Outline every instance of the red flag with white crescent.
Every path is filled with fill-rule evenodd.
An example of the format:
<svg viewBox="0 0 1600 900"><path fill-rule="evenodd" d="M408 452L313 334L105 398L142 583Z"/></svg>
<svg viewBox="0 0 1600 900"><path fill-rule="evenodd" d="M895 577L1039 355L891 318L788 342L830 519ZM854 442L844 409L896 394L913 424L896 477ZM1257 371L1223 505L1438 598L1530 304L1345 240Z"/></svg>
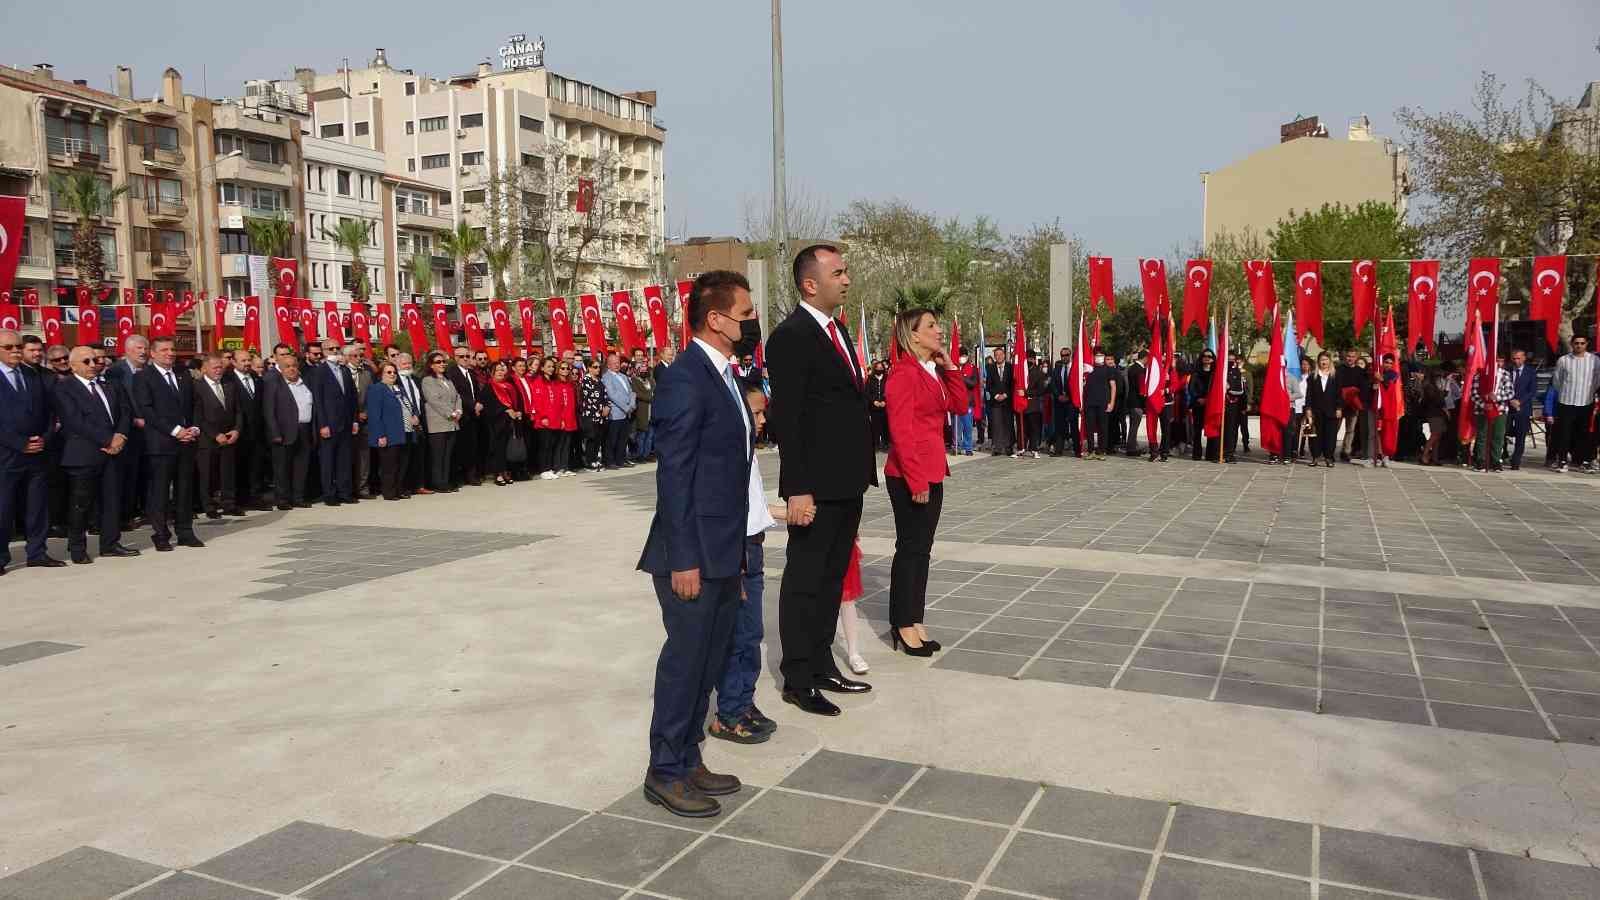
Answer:
<svg viewBox="0 0 1600 900"><path fill-rule="evenodd" d="M150 318L146 337L153 338L171 336L175 336L175 329L172 319L172 314L176 305L171 299L172 291L165 292L165 300L155 301L155 291L147 291L146 295L150 310Z"/></svg>
<svg viewBox="0 0 1600 900"><path fill-rule="evenodd" d="M1244 271L1250 291L1255 322L1258 328L1264 324L1266 313L1277 306L1276 286L1271 260L1259 259L1247 260L1243 263Z"/></svg>
<svg viewBox="0 0 1600 900"><path fill-rule="evenodd" d="M13 300L13 294L9 291L0 292L0 329L13 330L20 330L21 306Z"/></svg>
<svg viewBox="0 0 1600 900"><path fill-rule="evenodd" d="M555 343L555 349L558 354L575 350L575 343L574 334L566 302L563 297L551 297L548 301L550 320Z"/></svg>
<svg viewBox="0 0 1600 900"><path fill-rule="evenodd" d="M63 343L62 307L58 305L42 305L40 309L44 343L47 347Z"/></svg>
<svg viewBox="0 0 1600 900"><path fill-rule="evenodd" d="M1567 256L1537 256L1534 261L1534 270L1529 307L1529 318L1545 322L1548 346L1555 348L1558 344L1558 331L1561 318L1562 305L1566 291Z"/></svg>
<svg viewBox="0 0 1600 900"><path fill-rule="evenodd" d="M1471 307L1475 309L1481 321L1487 322L1496 318L1501 265L1500 258L1474 258L1469 261L1468 276L1468 296Z"/></svg>
<svg viewBox="0 0 1600 900"><path fill-rule="evenodd" d="M1165 355L1162 348L1162 324L1158 321L1151 324L1151 334L1146 363L1145 382L1141 387L1145 400L1147 443L1152 448L1157 448L1159 439L1158 431L1159 417L1165 407Z"/></svg>
<svg viewBox="0 0 1600 900"><path fill-rule="evenodd" d="M1089 348L1084 316L1081 313L1076 343L1073 349L1073 356L1076 363L1069 387L1069 392L1073 406L1081 412L1084 408L1082 400L1086 365L1092 365L1092 356Z"/></svg>
<svg viewBox="0 0 1600 900"><path fill-rule="evenodd" d="M1183 317L1180 332L1187 335L1191 326L1198 328L1204 335L1209 317L1209 297L1212 283L1213 263L1210 259L1190 259L1185 264L1186 270L1183 303Z"/></svg>
<svg viewBox="0 0 1600 900"><path fill-rule="evenodd" d="M463 336L469 348L475 352L482 352L487 350L487 342L478 315L476 305L471 303L462 303L461 308L461 320Z"/></svg>
<svg viewBox="0 0 1600 900"><path fill-rule="evenodd" d="M225 324L227 308L230 299L225 296L219 296L213 300L214 322L212 331L213 337L213 349L220 351L223 347L223 342L225 334Z"/></svg>
<svg viewBox="0 0 1600 900"><path fill-rule="evenodd" d="M25 221L26 198L22 196L0 196L0 292L8 292L12 289L16 270L19 263L22 240L26 226Z"/></svg>
<svg viewBox="0 0 1600 900"><path fill-rule="evenodd" d="M1102 301L1111 311L1115 310L1113 263L1111 257L1092 256L1088 257L1089 305L1090 314L1094 314Z"/></svg>
<svg viewBox="0 0 1600 900"><path fill-rule="evenodd" d="M1458 405L1457 416L1458 439L1463 443L1471 442L1475 434L1475 423L1471 399L1471 390L1480 383L1476 380L1485 368L1488 351L1483 336L1481 315L1477 303L1471 303L1468 310L1469 323L1463 336L1463 343L1466 356L1462 383L1465 387L1464 395Z"/></svg>
<svg viewBox="0 0 1600 900"><path fill-rule="evenodd" d="M613 313L616 321L619 340L625 353L631 355L634 349L644 349L644 342L634 315L631 299L631 291L617 291L612 294Z"/></svg>
<svg viewBox="0 0 1600 900"><path fill-rule="evenodd" d="M1282 455L1286 449L1283 444L1284 432L1290 417L1292 408L1288 387L1285 354L1285 335L1279 319L1278 309L1274 308L1270 349L1260 401L1260 430L1259 441L1263 449L1273 456Z"/></svg>
<svg viewBox="0 0 1600 900"><path fill-rule="evenodd" d="M244 298L245 310L245 320L243 328L242 339L244 348L260 352L262 348L261 329L261 298L255 294Z"/></svg>
<svg viewBox="0 0 1600 900"><path fill-rule="evenodd" d="M1169 301L1166 269L1164 260L1156 259L1141 259L1139 265L1147 324L1153 325L1158 317L1160 311Z"/></svg>
<svg viewBox="0 0 1600 900"><path fill-rule="evenodd" d="M323 332L326 337L344 345L344 331L342 325L341 312L337 301L324 301Z"/></svg>
<svg viewBox="0 0 1600 900"><path fill-rule="evenodd" d="M680 344L679 349L683 350L688 348L691 336L689 325L688 306L693 287L693 281L677 281L677 291L679 304L680 324Z"/></svg>
<svg viewBox="0 0 1600 900"><path fill-rule="evenodd" d="M294 345L298 345L296 334L296 318L292 306L292 298L280 294L273 298L273 307L279 341Z"/></svg>
<svg viewBox="0 0 1600 900"><path fill-rule="evenodd" d="M269 268L272 274L276 295L293 297L298 293L298 261L293 258L285 258L271 257L268 261Z"/></svg>
<svg viewBox="0 0 1600 900"><path fill-rule="evenodd" d="M1407 306L1408 330L1405 350L1409 352L1420 344L1426 347L1431 355L1435 344L1433 332L1438 294L1438 281L1440 264L1438 260L1413 260L1410 264L1410 275Z"/></svg>
<svg viewBox="0 0 1600 900"><path fill-rule="evenodd" d="M503 359L508 359L516 354L514 332L509 315L509 307L505 300L493 299L489 304L491 318L499 355Z"/></svg>
<svg viewBox="0 0 1600 900"><path fill-rule="evenodd" d="M603 358L609 351L597 298L595 294L585 294L580 296L580 307L587 339L592 352L599 358Z"/></svg>
<svg viewBox="0 0 1600 900"><path fill-rule="evenodd" d="M1206 436L1212 438L1219 438L1223 433L1226 399L1227 368L1229 356L1229 316L1225 306L1221 328L1218 336L1211 382L1207 397L1203 431Z"/></svg>
<svg viewBox="0 0 1600 900"><path fill-rule="evenodd" d="M1014 346L1012 407L1014 411L1020 414L1025 412L1028 403L1027 388L1029 369L1027 358L1028 347L1023 318L1019 303L1015 307L1014 335L1013 333Z"/></svg>
<svg viewBox="0 0 1600 900"><path fill-rule="evenodd" d="M532 298L525 297L518 299L518 310L520 322L522 328L525 354L530 357L534 355L539 345L535 302Z"/></svg>
<svg viewBox="0 0 1600 900"><path fill-rule="evenodd" d="M429 344L426 331L418 306L413 301L402 304L401 313L401 326L409 336L414 356L419 356L429 351Z"/></svg>
<svg viewBox="0 0 1600 900"><path fill-rule="evenodd" d="M350 330L353 339L371 345L371 317L368 311L367 304L363 302L352 302L349 312Z"/></svg>
<svg viewBox="0 0 1600 900"><path fill-rule="evenodd" d="M294 304L303 340L309 342L318 340L319 326L319 316L313 308L310 298L294 298Z"/></svg>
<svg viewBox="0 0 1600 900"><path fill-rule="evenodd" d="M79 286L77 293L77 301L79 317L77 343L81 345L100 346L100 310L97 302L88 288Z"/></svg>
<svg viewBox="0 0 1600 900"><path fill-rule="evenodd" d="M193 291L185 291L182 296L182 301L175 307L171 320L175 325L177 320L194 309L198 302L205 300L206 296L205 292L201 292L198 299Z"/></svg>
<svg viewBox="0 0 1600 900"><path fill-rule="evenodd" d="M125 351L125 342L135 331L136 306L125 304L116 306L116 323L115 352L117 356L122 356ZM0 322L2 328L4 322Z"/></svg>
<svg viewBox="0 0 1600 900"><path fill-rule="evenodd" d="M433 309L433 330L435 343L438 349L448 355L453 354L453 345L451 337L447 308L441 304L436 304Z"/></svg>
<svg viewBox="0 0 1600 900"><path fill-rule="evenodd" d="M649 285L643 289L653 347L658 351L664 348L671 341L670 326L663 295L663 287L659 285Z"/></svg>
<svg viewBox="0 0 1600 900"><path fill-rule="evenodd" d="M1319 260L1303 260L1295 262L1295 317L1304 333L1314 335L1320 347L1324 342L1324 292Z"/></svg>
<svg viewBox="0 0 1600 900"><path fill-rule="evenodd" d="M1377 312L1376 304L1377 290L1377 261L1373 259L1356 259L1351 261L1351 285L1353 328L1353 335L1358 341L1367 322L1375 319Z"/></svg>

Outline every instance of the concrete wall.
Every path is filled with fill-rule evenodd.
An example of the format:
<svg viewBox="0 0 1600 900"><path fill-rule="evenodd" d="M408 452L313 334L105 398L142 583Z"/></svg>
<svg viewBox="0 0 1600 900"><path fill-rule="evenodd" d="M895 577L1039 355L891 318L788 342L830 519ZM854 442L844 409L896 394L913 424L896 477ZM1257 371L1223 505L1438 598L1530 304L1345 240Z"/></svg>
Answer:
<svg viewBox="0 0 1600 900"><path fill-rule="evenodd" d="M1342 203L1350 207L1366 201L1396 202L1395 161L1386 153L1385 142L1302 138L1262 149L1209 175L1205 184L1203 227L1208 244L1222 230L1238 234L1249 228L1264 240L1267 231L1292 212L1314 211L1326 203Z"/></svg>

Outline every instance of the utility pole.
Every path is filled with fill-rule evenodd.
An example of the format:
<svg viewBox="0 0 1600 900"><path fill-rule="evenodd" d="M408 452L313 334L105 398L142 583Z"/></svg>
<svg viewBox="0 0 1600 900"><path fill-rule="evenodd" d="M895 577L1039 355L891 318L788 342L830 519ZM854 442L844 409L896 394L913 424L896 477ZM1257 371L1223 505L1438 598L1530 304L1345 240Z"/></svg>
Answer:
<svg viewBox="0 0 1600 900"><path fill-rule="evenodd" d="M781 0L771 0L771 18L773 117L773 239L775 246L774 272L769 286L783 284L782 272L787 263L787 224L786 179L782 70L783 66L782 49ZM763 309L761 317L763 335L767 329L768 317Z"/></svg>

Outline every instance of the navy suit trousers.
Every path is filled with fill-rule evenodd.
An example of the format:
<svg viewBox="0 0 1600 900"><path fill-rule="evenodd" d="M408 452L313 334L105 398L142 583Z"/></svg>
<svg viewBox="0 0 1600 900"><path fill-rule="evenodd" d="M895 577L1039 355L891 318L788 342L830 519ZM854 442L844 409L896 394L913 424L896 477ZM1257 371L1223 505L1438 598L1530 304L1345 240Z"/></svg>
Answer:
<svg viewBox="0 0 1600 900"><path fill-rule="evenodd" d="M666 781L683 780L701 764L701 748L712 690L721 677L728 658L728 648L741 601L741 576L702 580L699 597L684 602L673 593L670 576L652 576L653 584L661 609L666 638L657 663L654 691L654 703L649 737L651 775Z"/></svg>
<svg viewBox="0 0 1600 900"><path fill-rule="evenodd" d="M323 500L348 501L355 498L352 463L352 436L346 429L331 429L329 438L321 439L317 447Z"/></svg>
<svg viewBox="0 0 1600 900"><path fill-rule="evenodd" d="M45 466L29 461L8 465L0 462L0 565L9 565L11 558L8 546L13 525L17 521L19 508L26 538L26 559L31 560L42 559L46 553L46 542L49 529L47 476ZM42 454L31 455L42 460Z"/></svg>

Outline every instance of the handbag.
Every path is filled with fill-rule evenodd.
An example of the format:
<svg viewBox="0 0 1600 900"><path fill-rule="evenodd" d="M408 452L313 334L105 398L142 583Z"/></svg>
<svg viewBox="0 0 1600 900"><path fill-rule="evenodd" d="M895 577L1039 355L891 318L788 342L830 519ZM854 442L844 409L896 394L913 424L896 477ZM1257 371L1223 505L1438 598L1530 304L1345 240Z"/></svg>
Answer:
<svg viewBox="0 0 1600 900"><path fill-rule="evenodd" d="M505 453L506 461L510 464L521 464L526 462L528 458L526 445L522 437L517 434L512 434L508 440Z"/></svg>

